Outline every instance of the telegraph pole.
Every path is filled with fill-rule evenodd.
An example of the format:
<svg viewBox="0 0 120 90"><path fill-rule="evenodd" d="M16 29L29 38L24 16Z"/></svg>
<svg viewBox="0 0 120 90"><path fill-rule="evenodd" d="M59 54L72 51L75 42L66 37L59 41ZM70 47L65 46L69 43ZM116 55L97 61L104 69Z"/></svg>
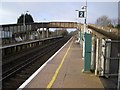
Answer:
<svg viewBox="0 0 120 90"><path fill-rule="evenodd" d="M25 11L23 14L23 29L25 33L25 29L27 33L27 30L24 28L26 28L25 19L25 14L30 11ZM27 38L27 34L25 38L26 40Z"/></svg>

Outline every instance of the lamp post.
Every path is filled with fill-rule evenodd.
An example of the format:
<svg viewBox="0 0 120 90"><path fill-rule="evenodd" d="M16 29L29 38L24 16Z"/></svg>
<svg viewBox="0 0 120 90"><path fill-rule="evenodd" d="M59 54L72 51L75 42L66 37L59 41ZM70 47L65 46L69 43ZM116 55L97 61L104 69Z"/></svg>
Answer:
<svg viewBox="0 0 120 90"><path fill-rule="evenodd" d="M79 18L84 18L83 32L82 36L83 40L83 53L84 63L84 67L83 72L90 72L91 60L91 34L87 33L87 32L86 28L87 30L86 26L87 22L86 23L87 19L87 0L86 0L85 4L86 5L81 7L81 11L77 10L75 11L79 11Z"/></svg>
<svg viewBox="0 0 120 90"><path fill-rule="evenodd" d="M86 5L81 7L82 10L81 11L77 10L74 10L79 12L79 18L84 18L84 32L82 33L86 34L84 33L88 30L86 30L87 18L87 0L86 0L85 4Z"/></svg>
<svg viewBox="0 0 120 90"><path fill-rule="evenodd" d="M26 28L25 19L25 14L29 12L28 10L24 12L23 17L23 27L24 33L26 29L24 28ZM26 32L27 32L27 31L26 30Z"/></svg>
<svg viewBox="0 0 120 90"><path fill-rule="evenodd" d="M82 6L82 10L83 9L85 13L84 26L84 33L83 40L84 38L83 45L83 53L84 63L84 67L83 72L90 72L91 66L91 49L92 43L91 45L92 40L91 42L92 38L91 34L87 33L87 28L86 27L87 21L86 23L87 19L87 0L86 1L85 6Z"/></svg>
<svg viewBox="0 0 120 90"><path fill-rule="evenodd" d="M86 28L87 20L87 0L86 1L85 6L82 6L81 10L82 8L85 12L85 16L84 25L84 34L86 32Z"/></svg>
<svg viewBox="0 0 120 90"><path fill-rule="evenodd" d="M44 28L44 24L43 26L45 18L43 18L42 25L42 38L45 38L45 36L44 33L45 35Z"/></svg>
<svg viewBox="0 0 120 90"><path fill-rule="evenodd" d="M23 27L25 31L25 13L24 11L23 18Z"/></svg>

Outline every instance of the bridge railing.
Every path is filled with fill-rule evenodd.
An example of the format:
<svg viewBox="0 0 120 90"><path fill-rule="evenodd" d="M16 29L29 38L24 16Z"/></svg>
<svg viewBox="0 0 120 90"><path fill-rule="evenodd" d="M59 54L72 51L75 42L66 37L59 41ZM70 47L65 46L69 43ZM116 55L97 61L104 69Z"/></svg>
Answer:
<svg viewBox="0 0 120 90"><path fill-rule="evenodd" d="M109 38L109 39L116 40L120 40L120 31L117 29L106 27L102 27L95 25L93 25L89 24L91 25L87 25L87 27L105 36Z"/></svg>

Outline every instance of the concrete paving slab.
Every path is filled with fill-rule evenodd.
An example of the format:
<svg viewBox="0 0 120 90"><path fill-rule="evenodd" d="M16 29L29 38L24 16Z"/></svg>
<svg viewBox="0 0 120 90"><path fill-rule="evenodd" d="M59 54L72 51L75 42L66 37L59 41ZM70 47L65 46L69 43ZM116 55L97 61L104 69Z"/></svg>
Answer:
<svg viewBox="0 0 120 90"><path fill-rule="evenodd" d="M74 43L75 40L73 39L74 40L70 49L60 70L58 73L57 79L56 77L54 84L53 82L52 88L104 88L98 76L97 78L93 73L82 73L83 65L82 53L82 49L79 44ZM46 88L48 84L51 80L55 73L55 72L63 58L71 42L70 42L65 46L66 47L62 49L61 52L57 53L59 54L55 56L52 61L49 62L44 68L26 87L27 88Z"/></svg>

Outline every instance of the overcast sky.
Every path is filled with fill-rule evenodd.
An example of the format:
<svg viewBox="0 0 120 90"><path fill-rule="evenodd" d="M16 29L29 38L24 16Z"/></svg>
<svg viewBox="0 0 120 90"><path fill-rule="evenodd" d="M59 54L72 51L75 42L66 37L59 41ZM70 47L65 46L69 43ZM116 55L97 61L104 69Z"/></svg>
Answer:
<svg viewBox="0 0 120 90"><path fill-rule="evenodd" d="M77 12L74 10L80 10L82 5L83 7L85 4L85 2L36 2L11 2L5 1L7 2L2 2L0 6L0 13L1 15L0 24L8 24L15 23L17 22L17 18L23 13L27 10L28 10L31 15L32 15L35 22L46 21L76 21L83 22L83 19L78 19L77 16ZM87 19L87 23L95 23L96 19L101 16L104 15L105 15L112 19L117 19L118 17L118 2L88 2ZM1 0L4 1L6 0ZM35 0L30 0L33 1ZM86 0L81 0L84 1Z"/></svg>

